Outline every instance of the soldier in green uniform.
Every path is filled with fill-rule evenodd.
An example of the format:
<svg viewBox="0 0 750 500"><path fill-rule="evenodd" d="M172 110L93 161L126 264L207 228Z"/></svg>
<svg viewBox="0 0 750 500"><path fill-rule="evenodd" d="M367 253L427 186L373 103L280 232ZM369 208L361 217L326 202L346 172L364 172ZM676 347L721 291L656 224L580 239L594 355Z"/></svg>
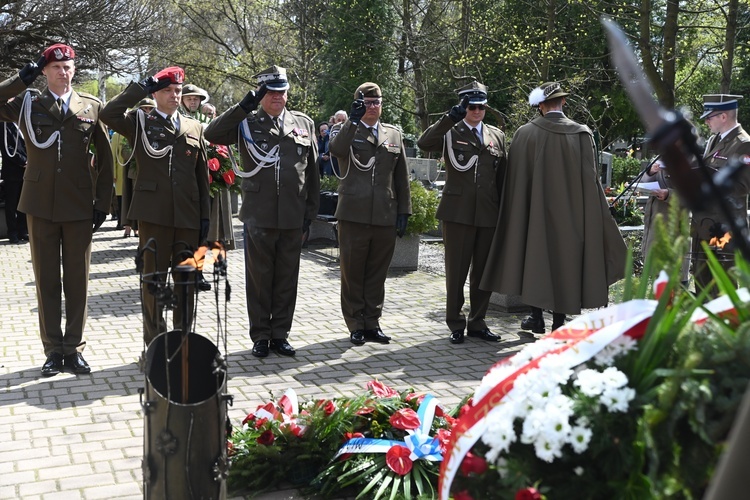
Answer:
<svg viewBox="0 0 750 500"><path fill-rule="evenodd" d="M737 114L739 95L721 94L704 95L704 112L701 116L713 135L708 140L703 158L706 165L714 171L720 170L733 162L738 161L744 165L733 180L732 190L726 198L731 208L734 218L743 225L747 225L747 197L750 190L750 137L738 122ZM712 276L706 263L706 257L700 242L709 242L712 237L721 238L728 229L725 218L717 206L707 210L693 212L691 226L693 271L698 291L710 285ZM719 255L723 266L728 269L734 263L731 254Z"/></svg>
<svg viewBox="0 0 750 500"><path fill-rule="evenodd" d="M32 264L35 276L41 338L47 358L41 370L42 376L52 376L64 369L80 374L90 373L90 368L81 354L83 332L87 316L87 295L92 235L104 222L111 203L113 186L113 162L106 128L99 118L103 103L93 96L75 91L71 86L75 71L75 51L68 45L56 44L46 49L37 64L27 64L17 76L0 83L0 101L4 102L23 91L43 72L47 80L47 88L40 94L32 89L0 108L0 121L18 121L26 144L28 160L18 209L27 215ZM61 290L65 295L65 329L61 329L62 311ZM92 174L90 147L96 151Z"/></svg>
<svg viewBox="0 0 750 500"><path fill-rule="evenodd" d="M499 203L506 167L505 135L496 127L483 123L487 101L487 87L475 81L458 90L460 102L421 135L417 144L423 150L443 153L446 177L437 216L442 222L445 253L446 289L446 323L451 331L450 342L456 344L463 342L465 328L469 336L488 341L498 341L499 337L488 329L485 318L492 292L479 288L495 230L499 209ZM470 269L470 312L467 320L462 310L464 303L464 285Z"/></svg>
<svg viewBox="0 0 750 500"><path fill-rule="evenodd" d="M338 204L335 215L339 222L340 265L341 271L341 308L353 344L361 345L368 341L387 343L391 340L381 329L379 324L385 297L385 280L395 246L395 237L404 235L411 210L409 179L402 133L397 127L380 122L383 101L380 87L374 83L367 82L359 86L355 92L350 117L330 140L328 149L338 159L341 175Z"/></svg>
<svg viewBox="0 0 750 500"><path fill-rule="evenodd" d="M178 67L168 67L140 83L133 82L120 94L111 100L102 111L101 119L130 142L138 166L128 218L139 222L139 246L143 249L151 238L155 239L156 252L145 251L143 275L162 277L185 258L185 251L192 253L201 241L205 241L209 224L208 173L203 129L199 121L180 115L178 110L185 71ZM162 308L148 289L148 283L143 283L144 341L147 346L157 335L167 331ZM178 299L173 312L173 327L181 330L185 321L189 332L193 297L192 287L177 286L176 292ZM151 93L157 107L148 114L140 110L130 114L125 112ZM183 294L187 294L187 307L183 310Z"/></svg>
<svg viewBox="0 0 750 500"><path fill-rule="evenodd" d="M206 129L206 139L213 143L226 145L238 143L244 172L240 172L243 196L240 218L244 224L247 308L250 322L250 336L254 343L252 354L257 357L266 357L271 349L280 355L294 356L296 351L287 341L292 324L296 302L302 235L318 212L320 179L317 164L318 155L314 121L306 115L286 108L288 84L286 69L273 66L256 75L258 88L249 92L241 102L233 106L212 121Z"/></svg>

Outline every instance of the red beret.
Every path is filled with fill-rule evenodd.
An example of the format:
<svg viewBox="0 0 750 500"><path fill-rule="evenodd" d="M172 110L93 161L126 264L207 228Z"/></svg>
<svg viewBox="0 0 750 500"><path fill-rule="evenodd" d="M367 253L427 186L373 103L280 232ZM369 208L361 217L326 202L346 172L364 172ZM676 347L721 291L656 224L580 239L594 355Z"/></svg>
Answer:
<svg viewBox="0 0 750 500"><path fill-rule="evenodd" d="M182 84L184 81L184 71L182 68L176 66L168 67L160 71L153 76L160 81L166 79L170 80L171 84Z"/></svg>
<svg viewBox="0 0 750 500"><path fill-rule="evenodd" d="M70 46L63 44L54 44L45 50L43 53L44 59L48 62L71 60L75 59L75 52Z"/></svg>

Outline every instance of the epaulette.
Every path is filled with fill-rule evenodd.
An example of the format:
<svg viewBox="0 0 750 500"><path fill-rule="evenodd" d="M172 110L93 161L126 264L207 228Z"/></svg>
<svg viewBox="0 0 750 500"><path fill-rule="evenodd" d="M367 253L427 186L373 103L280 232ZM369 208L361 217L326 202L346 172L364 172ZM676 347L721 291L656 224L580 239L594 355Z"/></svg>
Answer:
<svg viewBox="0 0 750 500"><path fill-rule="evenodd" d="M78 92L78 94L80 97L90 99L98 103L101 103L102 101L94 95L83 92Z"/></svg>
<svg viewBox="0 0 750 500"><path fill-rule="evenodd" d="M402 130L401 126L392 124L386 124L381 122L381 125L386 128L390 128L394 129L403 135L403 128Z"/></svg>
<svg viewBox="0 0 750 500"><path fill-rule="evenodd" d="M293 110L287 110L291 113L296 116L303 118L309 122L314 125L313 121L309 116L302 112Z"/></svg>

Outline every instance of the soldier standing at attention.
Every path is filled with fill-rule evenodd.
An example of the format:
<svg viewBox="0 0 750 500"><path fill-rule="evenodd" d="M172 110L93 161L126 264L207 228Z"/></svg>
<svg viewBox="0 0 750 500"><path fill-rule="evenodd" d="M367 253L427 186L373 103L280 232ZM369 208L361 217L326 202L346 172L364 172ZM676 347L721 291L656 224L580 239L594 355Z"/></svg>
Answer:
<svg viewBox="0 0 750 500"><path fill-rule="evenodd" d="M144 274L163 278L170 269L184 260L186 251L191 254L208 233L209 219L209 197L207 160L202 126L197 120L181 115L178 111L185 71L178 67L169 67L139 83L133 82L120 94L111 100L102 111L101 119L130 142L138 168L133 187L133 195L127 219L139 221L139 245L142 250L150 239L154 239L156 252L144 251ZM148 291L148 283L142 283L144 340L147 346L156 336L167 331L166 323L163 317L163 306L159 306L153 294ZM176 286L177 303L173 313L173 328L181 330L185 318L189 332L194 293L192 286ZM125 112L151 93L157 107L148 114L139 109L131 113ZM183 294L187 294L187 309L183 311Z"/></svg>
<svg viewBox="0 0 750 500"><path fill-rule="evenodd" d="M320 183L317 161L318 156L314 122L307 115L286 108L288 85L286 69L273 66L256 75L258 88L249 92L240 103L231 107L211 122L206 130L206 139L213 143L226 145L238 143L244 171L242 184L243 200L239 216L244 224L247 309L250 323L249 332L254 345L251 354L260 358L268 356L270 349L283 356L293 356L297 353L288 341L296 304L302 236L318 212Z"/></svg>
<svg viewBox="0 0 750 500"><path fill-rule="evenodd" d="M742 227L747 225L747 197L750 191L750 136L738 122L738 102L743 96L726 94L704 94L704 112L701 116L713 134L707 143L703 159L706 165L715 172L738 160L744 164L733 180L732 189L726 199L736 220L741 221ZM728 229L723 214L717 206L707 210L695 211L692 215L691 231L692 241L693 270L697 292L709 286L713 278L707 264L707 258L700 242L708 242L712 237L721 238ZM719 259L726 270L733 265L734 259ZM711 295L715 296L719 293L715 288Z"/></svg>
<svg viewBox="0 0 750 500"><path fill-rule="evenodd" d="M0 100L4 101L26 89L42 72L47 79L47 88L40 94L32 89L0 108L0 121L18 121L26 144L28 160L18 209L26 214L36 286L41 339L47 359L41 369L42 376L54 376L64 369L77 374L90 374L90 368L81 353L85 345L82 340L87 314L87 296L92 236L105 220L111 203L113 186L113 162L106 128L99 118L103 104L93 96L77 92L71 87L75 71L75 52L69 45L55 44L46 49L37 63L27 64L17 76L0 83ZM65 329L61 328L62 314L61 291L65 294ZM89 156L92 146L95 151L94 173Z"/></svg>
<svg viewBox="0 0 750 500"><path fill-rule="evenodd" d="M397 127L380 122L383 101L380 87L374 83L367 82L357 87L349 118L329 143L330 152L337 157L342 175L339 188L339 198L335 216L339 222L340 266L341 272L341 302L342 312L353 344L361 345L368 341L388 344L391 338L384 334L379 324L385 297L385 280L395 246L395 237L404 235L411 210L410 187L402 134Z"/></svg>
<svg viewBox="0 0 750 500"><path fill-rule="evenodd" d="M417 143L422 150L442 152L445 163L446 179L437 213L442 225L445 254L446 288L446 322L451 332L449 340L455 344L464 342L464 328L470 336L493 342L500 338L488 329L485 318L492 292L478 289L485 267L496 226L506 166L505 137L500 129L483 123L487 98L487 87L475 81L458 90L460 102L438 121L424 132ZM467 320L462 310L464 303L464 285L470 269L470 312Z"/></svg>

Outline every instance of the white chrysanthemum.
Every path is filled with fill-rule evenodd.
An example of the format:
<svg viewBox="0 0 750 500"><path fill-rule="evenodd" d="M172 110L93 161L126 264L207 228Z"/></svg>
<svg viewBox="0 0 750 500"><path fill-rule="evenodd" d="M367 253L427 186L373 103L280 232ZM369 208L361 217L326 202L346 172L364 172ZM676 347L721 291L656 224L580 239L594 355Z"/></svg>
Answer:
<svg viewBox="0 0 750 500"><path fill-rule="evenodd" d="M501 457L496 461L497 471L502 479L503 478L508 474L508 463L506 459Z"/></svg>
<svg viewBox="0 0 750 500"><path fill-rule="evenodd" d="M604 347L593 359L594 364L601 366L611 366L615 359L633 350L637 347L637 341L628 335L623 335Z"/></svg>
<svg viewBox="0 0 750 500"><path fill-rule="evenodd" d="M482 435L481 440L489 447L492 454L488 454L487 459L494 462L498 455L508 450L511 444L517 440L517 437L513 427L513 420L504 412L492 410L487 417L487 429Z"/></svg>
<svg viewBox="0 0 750 500"><path fill-rule="evenodd" d="M620 388L625 386L628 382L626 375L615 367L609 367L603 371L601 375L604 387L607 388Z"/></svg>
<svg viewBox="0 0 750 500"><path fill-rule="evenodd" d="M545 440L552 442L560 442L561 446L568 438L571 431L571 427L568 420L568 415L563 412L557 412L548 407L548 417L547 424L540 434L544 436Z"/></svg>
<svg viewBox="0 0 750 500"><path fill-rule="evenodd" d="M545 100L545 96L544 91L541 87L537 87L530 93L529 98L529 104L534 107L538 106L542 102Z"/></svg>
<svg viewBox="0 0 750 500"><path fill-rule="evenodd" d="M536 456L540 459L550 463L556 458L560 458L562 456L562 452L561 448L563 443L556 441L549 441L542 438L535 441L534 445Z"/></svg>
<svg viewBox="0 0 750 500"><path fill-rule="evenodd" d="M533 443L542 430L548 425L545 411L542 409L534 409L525 417L522 428L521 442L527 444Z"/></svg>
<svg viewBox="0 0 750 500"><path fill-rule="evenodd" d="M574 382L574 385L578 386L584 394L591 397L600 395L602 392L604 387L602 378L600 372L590 369L584 369L578 373L577 378Z"/></svg>
<svg viewBox="0 0 750 500"><path fill-rule="evenodd" d="M611 412L626 412L629 406L629 402L635 397L635 390L628 387L621 388L607 388L603 393L600 400L607 408Z"/></svg>
<svg viewBox="0 0 750 500"><path fill-rule="evenodd" d="M578 425L573 427L572 428L570 434L569 441L575 452L579 454L587 450L591 438L593 433L589 428Z"/></svg>
<svg viewBox="0 0 750 500"><path fill-rule="evenodd" d="M583 467L579 466L574 468L574 473L578 476L582 476L584 472L584 471Z"/></svg>

